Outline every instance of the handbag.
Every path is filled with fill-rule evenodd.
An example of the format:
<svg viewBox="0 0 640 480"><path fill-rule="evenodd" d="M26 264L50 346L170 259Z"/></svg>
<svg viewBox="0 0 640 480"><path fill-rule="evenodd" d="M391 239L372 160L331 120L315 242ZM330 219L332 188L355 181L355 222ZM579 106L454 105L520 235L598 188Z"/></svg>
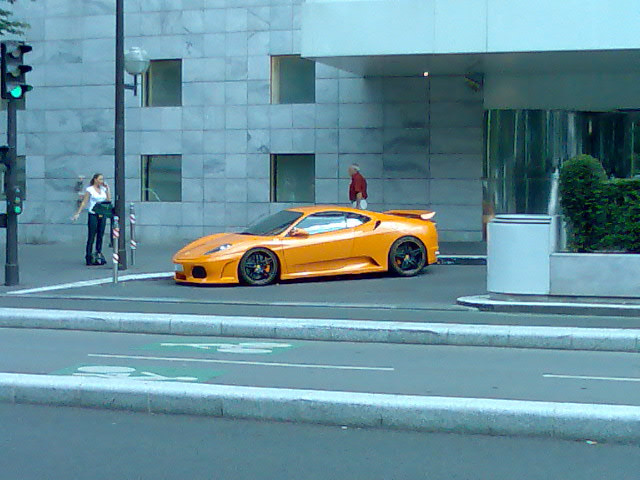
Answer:
<svg viewBox="0 0 640 480"><path fill-rule="evenodd" d="M96 252L92 254L91 259L91 264L94 265L104 265L106 264L106 260L103 254L99 252Z"/></svg>
<svg viewBox="0 0 640 480"><path fill-rule="evenodd" d="M92 211L96 214L102 216L109 217L109 218L113 216L113 204L109 201L105 201L101 202L97 202Z"/></svg>

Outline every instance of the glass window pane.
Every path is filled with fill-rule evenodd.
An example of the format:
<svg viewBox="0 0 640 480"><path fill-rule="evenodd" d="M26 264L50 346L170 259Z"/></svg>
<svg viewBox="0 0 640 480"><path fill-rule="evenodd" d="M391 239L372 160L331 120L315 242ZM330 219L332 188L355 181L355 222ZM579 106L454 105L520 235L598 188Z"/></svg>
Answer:
<svg viewBox="0 0 640 480"><path fill-rule="evenodd" d="M171 202L181 202L181 155L149 155L142 157L142 201Z"/></svg>
<svg viewBox="0 0 640 480"><path fill-rule="evenodd" d="M267 236L278 235L288 228L295 221L302 216L302 213L288 210L283 210L275 214L261 218L246 229L243 233L254 235Z"/></svg>
<svg viewBox="0 0 640 480"><path fill-rule="evenodd" d="M280 56L272 58L272 103L279 104L315 103L315 62L296 56Z"/></svg>
<svg viewBox="0 0 640 480"><path fill-rule="evenodd" d="M301 203L313 203L315 198L315 156L311 154L277 154L272 156L272 197L274 202Z"/></svg>
<svg viewBox="0 0 640 480"><path fill-rule="evenodd" d="M635 119L632 123L632 128L631 165L630 169L632 175L636 176L640 175L640 120Z"/></svg>
<svg viewBox="0 0 640 480"><path fill-rule="evenodd" d="M607 174L620 178L632 176L637 172L636 155L640 150L637 146L637 113L615 112L580 112L537 110L489 110L486 115L486 136L487 140L484 169L483 202L484 221L488 222L494 213L548 213L552 174L564 161L582 153L588 154L600 160Z"/></svg>
<svg viewBox="0 0 640 480"><path fill-rule="evenodd" d="M145 75L144 92L144 106L154 107L165 106L180 106L182 103L182 83L181 60L152 60L149 69Z"/></svg>
<svg viewBox="0 0 640 480"><path fill-rule="evenodd" d="M370 220L368 217L360 215L349 213L347 215L347 227L349 228L353 228L361 225L369 221Z"/></svg>

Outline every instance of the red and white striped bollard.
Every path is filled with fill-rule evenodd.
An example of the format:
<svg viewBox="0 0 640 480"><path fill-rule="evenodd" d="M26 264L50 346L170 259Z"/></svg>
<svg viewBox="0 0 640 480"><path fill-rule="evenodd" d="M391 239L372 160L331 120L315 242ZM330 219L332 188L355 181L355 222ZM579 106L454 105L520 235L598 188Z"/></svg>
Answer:
<svg viewBox="0 0 640 480"><path fill-rule="evenodd" d="M135 266L135 252L137 248L137 243L135 235L135 226L136 222L135 209L134 203L130 203L130 211L129 215L130 223L130 240L131 262L131 266Z"/></svg>
<svg viewBox="0 0 640 480"><path fill-rule="evenodd" d="M118 283L118 277L119 257L118 250L119 228L119 220L118 216L113 216L113 228L112 232L113 246L113 252L112 256L113 264L113 283L116 284Z"/></svg>

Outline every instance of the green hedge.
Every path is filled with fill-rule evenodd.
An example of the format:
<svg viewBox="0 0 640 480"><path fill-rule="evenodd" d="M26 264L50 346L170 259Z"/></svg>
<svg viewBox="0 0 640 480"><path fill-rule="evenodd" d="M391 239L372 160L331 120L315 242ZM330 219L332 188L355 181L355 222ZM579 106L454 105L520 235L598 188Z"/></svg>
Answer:
<svg viewBox="0 0 640 480"><path fill-rule="evenodd" d="M568 243L571 250L579 252L606 251L616 251L640 253L640 179L620 179L608 180L601 164L598 160L587 155L581 155L564 163L561 169L559 190L561 197L561 204L568 226Z"/></svg>

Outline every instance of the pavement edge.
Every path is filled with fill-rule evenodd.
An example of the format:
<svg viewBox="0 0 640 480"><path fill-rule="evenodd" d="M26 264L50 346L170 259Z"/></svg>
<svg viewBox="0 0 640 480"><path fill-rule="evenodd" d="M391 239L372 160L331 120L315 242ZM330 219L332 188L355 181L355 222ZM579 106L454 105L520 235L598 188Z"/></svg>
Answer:
<svg viewBox="0 0 640 480"><path fill-rule="evenodd" d="M455 303L461 306L476 308L482 311L509 313L527 313L542 314L611 316L640 317L640 304L611 304L591 302L587 302L551 301L502 300L491 298L490 294L459 297Z"/></svg>
<svg viewBox="0 0 640 480"><path fill-rule="evenodd" d="M468 434L550 437L571 440L592 440L623 443L640 443L640 407L630 406L522 401L494 399L437 397L323 391L200 384L134 382L64 376L0 373L0 403L33 404L124 410L153 413L201 415L233 419L240 418L274 421L290 421L320 424Z"/></svg>
<svg viewBox="0 0 640 480"><path fill-rule="evenodd" d="M407 344L498 347L630 352L640 352L640 329L556 327L500 325L398 322L324 319L217 316L174 314L155 314L120 312L98 312L67 310L0 308L0 327L57 329L125 333L166 334L193 336L210 336L363 342Z"/></svg>

